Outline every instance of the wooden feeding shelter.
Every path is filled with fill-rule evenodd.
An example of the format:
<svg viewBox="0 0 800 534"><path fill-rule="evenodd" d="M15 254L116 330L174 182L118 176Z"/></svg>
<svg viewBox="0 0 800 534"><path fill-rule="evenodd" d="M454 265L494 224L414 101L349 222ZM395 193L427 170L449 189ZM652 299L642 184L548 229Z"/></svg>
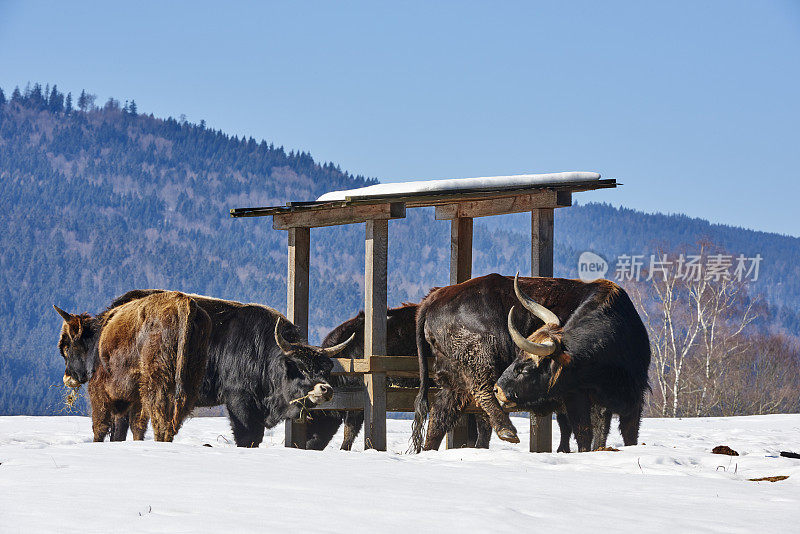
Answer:
<svg viewBox="0 0 800 534"><path fill-rule="evenodd" d="M450 220L451 246L450 285L471 279L473 218L524 212L531 212L531 276L553 276L553 243L554 209L571 206L573 192L617 187L616 181L592 172L556 173L380 184L353 190L330 192L312 202L289 202L285 206L237 208L230 211L232 217L250 217L273 216L273 229L288 231L287 317L308 336L310 231L314 227L366 223L364 311L365 323L363 359L336 358L333 374L363 377L364 387L358 390L336 388L333 400L315 409L350 411L364 410L365 448L386 450L386 411L412 412L416 389L387 387L386 376L418 376L417 355L386 356L388 220L405 218L406 208L434 207L436 220ZM530 417L530 452L552 452L552 416ZM304 421L298 420L286 422L286 446L304 448L306 440ZM465 416L454 430L449 433L446 442L448 449L467 446L469 429ZM468 411L476 412L478 408L473 405Z"/></svg>

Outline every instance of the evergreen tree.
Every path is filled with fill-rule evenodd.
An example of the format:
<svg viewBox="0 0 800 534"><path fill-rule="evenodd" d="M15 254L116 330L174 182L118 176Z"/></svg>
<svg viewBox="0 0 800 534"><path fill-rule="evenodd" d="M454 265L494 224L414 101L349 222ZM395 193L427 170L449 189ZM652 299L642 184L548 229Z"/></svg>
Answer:
<svg viewBox="0 0 800 534"><path fill-rule="evenodd" d="M128 107L128 110L131 115L136 116L137 114L137 107L135 101L136 100L131 100L131 101Z"/></svg>
<svg viewBox="0 0 800 534"><path fill-rule="evenodd" d="M2 89L1 87L0 90L0 109L1 111L6 102L6 98Z"/></svg>
<svg viewBox="0 0 800 534"><path fill-rule="evenodd" d="M11 102L18 103L20 103L22 99L22 95L20 90L18 86L15 86L14 90L13 90L11 98Z"/></svg>
<svg viewBox="0 0 800 534"><path fill-rule="evenodd" d="M73 110L72 98L71 93L68 93L66 97L65 106L64 110L66 114L71 114Z"/></svg>
<svg viewBox="0 0 800 534"><path fill-rule="evenodd" d="M46 108L46 103L41 85L39 83L35 83L31 91L27 96L28 104L34 109L38 110L42 110ZM27 93L27 87L26 90Z"/></svg>
<svg viewBox="0 0 800 534"><path fill-rule="evenodd" d="M78 99L78 109L81 111L85 112L88 106L88 102L87 97L85 90L82 90L80 95Z"/></svg>
<svg viewBox="0 0 800 534"><path fill-rule="evenodd" d="M57 113L63 111L64 99L63 93L59 93L55 84L50 92L48 103L48 109L52 112Z"/></svg>

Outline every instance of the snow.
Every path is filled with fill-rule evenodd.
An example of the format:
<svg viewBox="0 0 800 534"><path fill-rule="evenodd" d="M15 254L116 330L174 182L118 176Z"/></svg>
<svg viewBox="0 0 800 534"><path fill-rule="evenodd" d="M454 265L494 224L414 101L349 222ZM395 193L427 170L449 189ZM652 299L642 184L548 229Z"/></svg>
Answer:
<svg viewBox="0 0 800 534"><path fill-rule="evenodd" d="M172 444L153 441L91 444L88 417L0 417L0 532L426 532L549 531L566 532L606 530L640 532L797 532L800 515L800 460L778 457L779 450L800 450L800 414L730 418L644 419L639 445L614 452L531 454L527 451L527 420L514 418L522 443L516 446L493 439L490 451L469 449L404 454L410 433L409 420L388 420L389 452L345 452L337 450L342 434L323 452L284 449L282 428L272 429L259 449L236 449L225 418L189 419ZM741 453L738 457L712 455L710 449L724 443ZM790 478L780 482L750 482L748 478L790 474ZM615 429L608 444L622 447Z"/></svg>
<svg viewBox="0 0 800 534"><path fill-rule="evenodd" d="M365 197L383 195L395 195L417 193L436 193L478 189L503 189L522 188L534 186L553 185L570 182L590 182L599 180L601 175L594 172L561 172L562 173L516 175L508 176L484 177L405 182L399 183L386 183L355 189L329 192L319 197L317 201L329 201L344 200L348 197Z"/></svg>

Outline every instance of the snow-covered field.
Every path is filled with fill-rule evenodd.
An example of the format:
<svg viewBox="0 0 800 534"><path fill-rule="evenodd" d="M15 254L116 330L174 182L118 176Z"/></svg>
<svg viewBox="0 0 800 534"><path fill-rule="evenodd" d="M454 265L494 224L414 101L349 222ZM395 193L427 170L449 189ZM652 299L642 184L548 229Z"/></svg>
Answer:
<svg viewBox="0 0 800 534"><path fill-rule="evenodd" d="M389 452L340 452L341 433L326 452L284 449L281 427L270 432L259 450L235 449L225 418L196 418L188 421L172 445L152 441L92 444L88 417L0 417L0 532L315 532L543 532L629 531L636 532L800 532L800 460L778 457L779 450L800 451L800 414L732 418L667 420L648 419L643 422L639 445L618 452L527 454L527 420L515 419L522 443L515 446L493 439L491 450L445 450L417 455L405 454L411 421L389 420ZM710 449L724 443L741 453L737 458L710 454ZM787 480L775 482L748 482L748 478L790 474ZM614 429L609 444L619 448L622 442Z"/></svg>

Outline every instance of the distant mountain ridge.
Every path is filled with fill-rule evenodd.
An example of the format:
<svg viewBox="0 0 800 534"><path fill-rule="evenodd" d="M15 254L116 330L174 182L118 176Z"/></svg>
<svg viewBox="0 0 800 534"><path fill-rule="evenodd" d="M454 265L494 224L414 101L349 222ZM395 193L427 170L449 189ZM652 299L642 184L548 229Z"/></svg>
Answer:
<svg viewBox="0 0 800 534"><path fill-rule="evenodd" d="M308 153L289 151L263 141L233 137L197 124L140 114L134 105L121 106L113 98L100 109L85 100L76 110L62 93L36 85L26 90L0 94L0 206L4 230L0 237L0 369L0 414L59 412L58 391L47 386L60 383L63 365L56 348L60 318L51 310L54 303L70 311L99 311L116 296L132 288L163 287L285 308L286 233L273 230L269 219L230 219L227 211L233 207L282 204L289 200L312 200L328 190L357 188L377 181L346 173L332 163L317 164ZM797 311L800 298L800 239L716 225L682 216L650 215L600 204L583 204L556 212L555 274L575 278L578 255L588 249L612 261L618 254L651 253L656 243L689 247L706 237L733 253L764 255L763 278L754 287L772 307L770 322L796 333L800 327ZM315 229L312 234L310 338L314 341L362 308L364 225ZM449 223L434 220L430 209L409 210L406 219L390 222L389 304L419 300L431 286L448 284ZM475 227L473 274L529 272L530 257L529 219L509 217L501 224L479 220ZM575 196L579 202L592 197L589 193Z"/></svg>

